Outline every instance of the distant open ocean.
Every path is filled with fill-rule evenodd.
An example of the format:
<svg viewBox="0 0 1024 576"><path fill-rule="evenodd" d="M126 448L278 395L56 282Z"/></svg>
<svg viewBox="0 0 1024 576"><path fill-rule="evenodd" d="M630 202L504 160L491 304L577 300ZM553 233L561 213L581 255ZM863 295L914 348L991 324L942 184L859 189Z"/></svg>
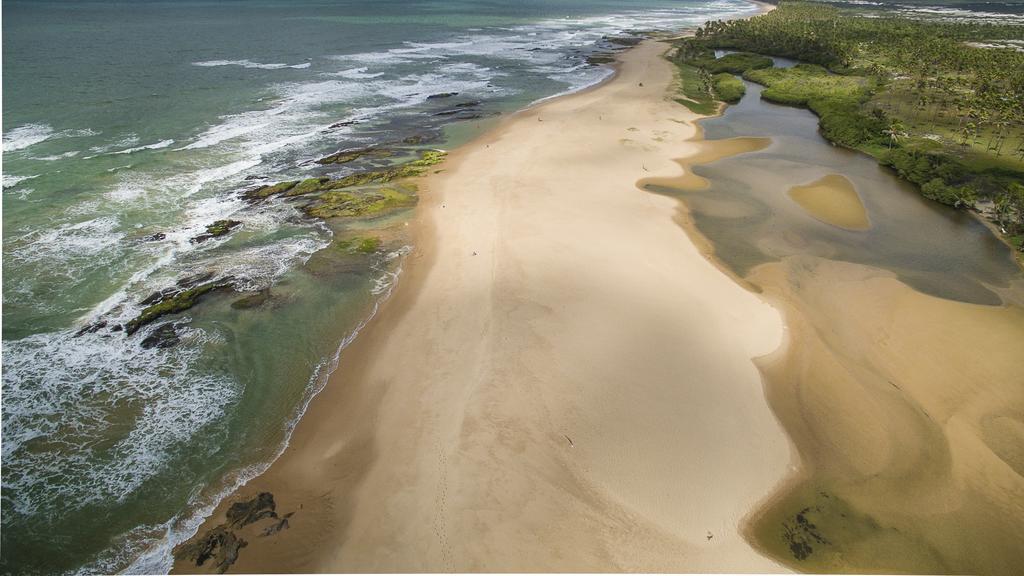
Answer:
<svg viewBox="0 0 1024 576"><path fill-rule="evenodd" d="M3 463L1 573L160 572L170 568L170 547L187 537L223 494L264 469L284 447L291 428L330 371L337 353L389 292L411 240L401 233L406 213L372 224L385 241L377 255L350 261L331 256L332 239L369 225L328 223L303 217L294 204L282 199L253 205L238 194L255 183L350 173L363 165L322 167L311 161L340 149L421 137L433 147L452 147L485 127L488 116L508 113L543 98L590 86L611 74L607 67L586 64L586 56L616 47L605 38L646 30L675 30L755 11L743 0L536 0L500 1L404 0L3 1ZM269 289L272 299L259 309L240 310L230 304L240 296L216 295L174 319L161 320L130 337L111 328L139 314L144 297L195 274L231 279L240 294ZM162 324L174 323L181 341L174 347L144 349L139 342ZM231 235L200 243L190 242L207 224L226 217L243 222ZM481 117L455 123L445 109L463 103Z"/></svg>

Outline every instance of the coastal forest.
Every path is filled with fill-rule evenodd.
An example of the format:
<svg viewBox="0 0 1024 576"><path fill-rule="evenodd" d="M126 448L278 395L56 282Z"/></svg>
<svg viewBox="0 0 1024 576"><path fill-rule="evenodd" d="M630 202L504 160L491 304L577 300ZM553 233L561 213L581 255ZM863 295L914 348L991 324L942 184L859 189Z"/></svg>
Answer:
<svg viewBox="0 0 1024 576"><path fill-rule="evenodd" d="M735 75L766 86L762 98L779 104L806 107L820 117L820 133L832 143L867 153L917 186L925 197L954 207L975 210L991 221L1019 255L1024 251L1024 27L1017 24L916 17L875 8L783 0L775 11L745 20L712 21L697 29L695 35L677 40L671 56L680 68L686 98L680 101L701 114L713 112L716 100L733 103L743 96L744 86ZM764 55L784 57L801 62L792 68L777 68ZM738 50L716 60L715 49Z"/></svg>

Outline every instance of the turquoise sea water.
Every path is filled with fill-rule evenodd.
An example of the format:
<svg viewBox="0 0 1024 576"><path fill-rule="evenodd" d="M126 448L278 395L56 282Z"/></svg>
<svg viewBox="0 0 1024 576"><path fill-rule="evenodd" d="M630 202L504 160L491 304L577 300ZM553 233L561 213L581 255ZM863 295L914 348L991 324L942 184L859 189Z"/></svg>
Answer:
<svg viewBox="0 0 1024 576"><path fill-rule="evenodd" d="M336 176L367 168L365 163L326 168L311 161L336 150L424 135L429 147L450 147L477 128L474 120L452 127L452 116L434 116L457 103L476 102L479 114L506 113L544 97L591 85L609 74L608 68L586 65L585 55L613 47L603 38L641 30L671 30L753 11L741 0L343 1L3 1L3 466L1 571L34 573L164 571L172 545L188 536L224 492L262 470L281 450L292 426L331 368L336 353L387 294L411 241L403 230L408 213L355 223L310 220L285 199L250 205L238 193L259 182L323 175ZM231 279L235 292L214 294L184 313L160 321L129 337L113 328L140 313L144 297L197 273ZM350 254L333 241L367 230L384 242L374 254ZM174 347L144 349L140 344L154 329L174 323L181 341ZM231 235L197 244L188 240L223 217L243 222ZM268 289L271 298L257 309L231 307L240 296ZM427 99L441 92L459 92L448 99ZM106 326L78 334L99 321Z"/></svg>

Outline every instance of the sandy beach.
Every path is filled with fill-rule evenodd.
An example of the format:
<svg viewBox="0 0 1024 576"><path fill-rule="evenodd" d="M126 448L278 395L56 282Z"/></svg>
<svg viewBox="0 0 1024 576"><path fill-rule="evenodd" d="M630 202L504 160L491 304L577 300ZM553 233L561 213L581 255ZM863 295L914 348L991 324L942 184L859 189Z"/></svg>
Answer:
<svg viewBox="0 0 1024 576"><path fill-rule="evenodd" d="M228 503L272 492L280 514L293 512L288 528L270 537L260 537L255 524L238 534L248 541L231 572L459 571L781 571L783 567L757 554L739 533L743 520L787 474L792 464L791 446L768 406L754 359L777 350L785 335L780 313L712 265L676 223L678 202L637 189L638 179L681 175L673 159L696 153L694 116L669 98L674 68L660 56L668 46L650 40L624 54L616 78L591 90L553 100L513 116L479 139L452 153L441 171L422 182L415 247L393 297L340 359L340 366L297 427L287 450L269 470L223 504L199 533L223 521Z"/></svg>

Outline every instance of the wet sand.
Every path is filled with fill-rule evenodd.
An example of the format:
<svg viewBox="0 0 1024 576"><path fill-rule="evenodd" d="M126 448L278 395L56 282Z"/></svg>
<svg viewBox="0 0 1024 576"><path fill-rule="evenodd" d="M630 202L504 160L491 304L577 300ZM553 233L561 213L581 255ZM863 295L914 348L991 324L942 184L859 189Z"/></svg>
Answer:
<svg viewBox="0 0 1024 576"><path fill-rule="evenodd" d="M767 378L770 402L797 446L804 464L802 470L750 526L749 534L768 552L802 570L817 572L881 572L1012 574L1019 570L1024 532L1024 326L1024 309L1014 306L983 306L932 297L913 290L881 269L809 257L796 257L757 268L748 278L785 311L791 345L759 362Z"/></svg>
<svg viewBox="0 0 1024 576"><path fill-rule="evenodd" d="M340 367L295 430L290 446L272 467L222 504L199 533L223 522L229 505L265 491L274 494L278 515L293 512L288 527L270 536L259 535L273 522L265 518L235 532L249 543L241 550L231 572L493 571L783 571L783 567L755 551L739 532L744 519L791 470L792 448L765 399L761 376L752 359L777 350L785 333L779 312L717 270L676 224L677 201L637 189L641 177L677 177L680 167L671 160L695 153L693 115L668 98L674 68L660 57L667 46L648 41L624 54L617 77L593 90L560 98L511 117L484 136L459 150L421 186L415 248L391 300L340 358ZM197 570L179 562L177 571Z"/></svg>
<svg viewBox="0 0 1024 576"><path fill-rule="evenodd" d="M864 230L870 227L868 214L853 185L848 179L838 174L830 174L808 184L792 187L789 191L790 197L814 217L829 224L850 230Z"/></svg>

